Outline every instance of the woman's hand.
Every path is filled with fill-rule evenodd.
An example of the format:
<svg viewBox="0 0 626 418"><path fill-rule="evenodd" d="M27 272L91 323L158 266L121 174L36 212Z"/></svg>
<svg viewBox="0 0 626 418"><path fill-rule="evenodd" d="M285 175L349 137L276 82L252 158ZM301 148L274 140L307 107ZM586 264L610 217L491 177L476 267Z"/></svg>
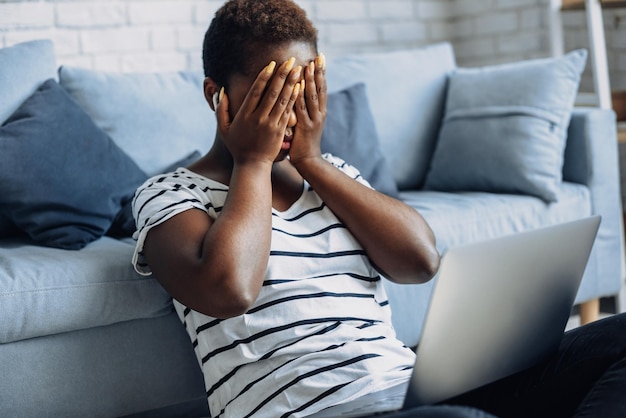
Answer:
<svg viewBox="0 0 626 418"><path fill-rule="evenodd" d="M216 109L219 134L232 156L235 162L257 161L273 163L281 148L287 124L300 90L301 67L292 68L296 59L292 58L280 66L275 72L276 65L274 61L270 62L257 76L235 116L231 119L229 112L229 98L222 88L219 94L220 98Z"/></svg>
<svg viewBox="0 0 626 418"><path fill-rule="evenodd" d="M325 75L325 56L321 54L305 68L303 81L304 87L296 102L295 109L297 120L293 139L290 151L290 160L295 167L309 159L313 158L317 158L321 156L320 144L326 115L327 89Z"/></svg>

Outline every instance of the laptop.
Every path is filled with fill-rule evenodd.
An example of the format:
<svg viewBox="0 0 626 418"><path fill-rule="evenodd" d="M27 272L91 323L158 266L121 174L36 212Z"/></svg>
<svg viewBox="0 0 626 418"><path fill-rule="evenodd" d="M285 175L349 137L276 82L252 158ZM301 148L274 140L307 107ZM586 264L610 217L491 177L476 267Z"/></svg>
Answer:
<svg viewBox="0 0 626 418"><path fill-rule="evenodd" d="M537 364L558 348L570 314L600 223L600 215L463 246L450 248L443 257L428 308L418 347L411 379L404 384L366 395L355 400L328 408L310 416L311 418L356 417L394 411L438 403L508 376Z"/></svg>

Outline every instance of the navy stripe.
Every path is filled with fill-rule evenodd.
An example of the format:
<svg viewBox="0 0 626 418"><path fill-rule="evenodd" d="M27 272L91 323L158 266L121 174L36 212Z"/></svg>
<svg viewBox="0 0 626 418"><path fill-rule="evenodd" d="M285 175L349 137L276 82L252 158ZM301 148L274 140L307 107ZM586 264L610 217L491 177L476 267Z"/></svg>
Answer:
<svg viewBox="0 0 626 418"><path fill-rule="evenodd" d="M337 273L315 276L308 277L303 279L281 279L267 280L263 282L263 286L273 285L276 284L289 283L295 281L308 279L320 279L339 276L344 275L351 277L355 279L364 281L369 282L376 282L381 280L381 276L379 275L373 277L361 275L356 273L344 272L342 273Z"/></svg>
<svg viewBox="0 0 626 418"><path fill-rule="evenodd" d="M293 410L282 415L281 418L286 418L290 416L294 413L300 412L329 396L351 383L350 381L346 383L340 384L332 387L318 396L312 399L294 410Z"/></svg>
<svg viewBox="0 0 626 418"><path fill-rule="evenodd" d="M241 344L246 344L266 336L292 328L305 325L309 325L328 322L361 321L367 323L375 323L380 321L365 318L351 317L329 317L325 318L316 318L303 320L267 329L263 331L245 338L233 341L232 343L214 350L210 352L201 359L203 365L213 357L219 354L234 348Z"/></svg>
<svg viewBox="0 0 626 418"><path fill-rule="evenodd" d="M169 189L165 190L161 190L157 193L146 200L142 205L137 212L141 213L145 206L150 202L166 193L171 192L176 192L183 188L182 184L175 184ZM228 192L228 189L206 187L202 189L205 194L208 191ZM160 183L167 179L167 175L163 177L161 177L143 189L144 190L148 190L156 183ZM192 184L188 186L189 191L193 189L198 185ZM168 208L166 207L159 210L162 210ZM138 196L134 199L137 200ZM194 178L186 177L190 179ZM177 175L173 177L178 177ZM173 206L171 205L167 207Z"/></svg>
<svg viewBox="0 0 626 418"><path fill-rule="evenodd" d="M145 201L142 205L137 212L138 214L142 212L145 206L151 201L170 191L171 190L160 190L158 193L153 196L152 196Z"/></svg>
<svg viewBox="0 0 626 418"><path fill-rule="evenodd" d="M326 203L322 203L321 205L315 208L312 208L305 211L299 214L292 218L280 218L285 221L290 222L300 219L305 216L312 213L316 212L321 211L326 207ZM273 216L279 216L273 213L272 213Z"/></svg>
<svg viewBox="0 0 626 418"><path fill-rule="evenodd" d="M196 332L197 334L210 328L222 322L222 319L215 319L211 321L200 326L196 328Z"/></svg>
<svg viewBox="0 0 626 418"><path fill-rule="evenodd" d="M350 293L319 292L319 293L292 296L274 300L267 303L251 309L245 314L253 314L263 309L282 303L300 299L304 299L326 297L335 297L342 298L344 297L361 298L367 299L368 298L374 299L376 297L372 294ZM212 327L217 325L223 321L222 319L215 319L196 328L196 335ZM385 306L390 303L387 301L377 303L381 306ZM185 317L191 310L187 307L184 312ZM197 345L197 339L193 342Z"/></svg>
<svg viewBox="0 0 626 418"><path fill-rule="evenodd" d="M272 230L283 234L298 238L308 238L317 236L322 234L332 229L341 228L346 229L345 225L340 223L336 223L338 224L333 224L322 229L318 231L306 234L298 234L290 233L286 231L276 228L272 228Z"/></svg>
<svg viewBox="0 0 626 418"><path fill-rule="evenodd" d="M318 293L298 295L276 299L264 304L258 306L248 311L247 314L252 314L262 310L278 304L292 301L302 299L307 299L328 297L345 298L359 298L374 299L374 294L354 293L345 293L323 292L318 292Z"/></svg>
<svg viewBox="0 0 626 418"><path fill-rule="evenodd" d="M303 337L283 346L274 349L260 357L258 361L265 360L269 358L277 352L284 349L299 343L309 338L325 334L337 328L341 323L337 322L324 328L314 333ZM224 407L225 408L239 396L240 396L252 388L255 384L276 372L276 371L294 361L298 360L298 358L294 357L271 371L245 386L238 395L229 401ZM235 374L240 369L247 364L241 364L235 368L212 386L207 392L207 397L209 397L223 384ZM224 412L223 408L220 414Z"/></svg>
<svg viewBox="0 0 626 418"><path fill-rule="evenodd" d="M189 198L173 203L162 208L156 214L162 214L162 212L166 210L181 204L189 202L203 204L197 199L193 198ZM167 213L153 222L150 217L147 217L142 228L146 228L147 226L152 225L156 223L164 217L170 215ZM138 219L140 216L143 206L138 213Z"/></svg>
<svg viewBox="0 0 626 418"><path fill-rule="evenodd" d="M275 300L259 306L248 311L247 314L252 314L268 307L284 302L293 300L320 297L341 297L374 298L374 294L342 293L323 292L309 295L298 295ZM197 334L217 325L223 321L222 319L215 319L199 326L195 330ZM380 276L372 278L351 273L342 273L367 281L376 281L380 280ZM263 282L263 286L292 281L294 280L273 280ZM381 306L385 306L389 304L388 300L378 303ZM191 311L188 307L184 312L185 317ZM198 345L198 340L196 338L193 342L194 347ZM332 275L318 276L321 277L331 277L336 275Z"/></svg>
<svg viewBox="0 0 626 418"><path fill-rule="evenodd" d="M356 341L361 342L366 342L377 341L386 339L386 337L384 336L379 336L375 337L365 337L357 339Z"/></svg>
<svg viewBox="0 0 626 418"><path fill-rule="evenodd" d="M270 251L270 256L300 257L303 258L332 258L337 257L358 255L363 256L367 256L367 253L363 250L353 250L343 251L324 253L314 253L300 252L280 251L276 250L274 251Z"/></svg>
<svg viewBox="0 0 626 418"><path fill-rule="evenodd" d="M302 374L295 379L279 388L264 400L246 416L243 418L248 418L252 416L272 400L286 390L295 385L299 382L307 378L323 373L347 366L372 358L381 356L377 354L365 354L354 358L332 365L331 365Z"/></svg>

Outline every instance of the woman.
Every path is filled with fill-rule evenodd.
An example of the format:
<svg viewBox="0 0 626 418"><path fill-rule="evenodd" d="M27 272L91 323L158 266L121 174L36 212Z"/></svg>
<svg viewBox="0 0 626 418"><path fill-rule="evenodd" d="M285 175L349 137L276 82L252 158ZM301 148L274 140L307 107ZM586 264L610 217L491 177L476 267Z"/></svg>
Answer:
<svg viewBox="0 0 626 418"><path fill-rule="evenodd" d="M373 190L355 169L334 156L321 154L320 143L326 110L325 58L317 52L317 32L302 10L289 0L230 0L216 14L204 39L205 96L219 123L213 146L206 155L189 167L150 179L138 189L133 206L138 228L134 264L141 274L153 273L175 300L175 308L189 333L204 374L210 411L213 417L301 417L364 394L403 383L409 378L415 355L397 339L391 325L389 307L379 274L399 283L423 283L432 277L440 264L433 233L420 214L403 203ZM445 409L459 416L478 416L476 409ZM428 409L415 411L415 416L428 416Z"/></svg>

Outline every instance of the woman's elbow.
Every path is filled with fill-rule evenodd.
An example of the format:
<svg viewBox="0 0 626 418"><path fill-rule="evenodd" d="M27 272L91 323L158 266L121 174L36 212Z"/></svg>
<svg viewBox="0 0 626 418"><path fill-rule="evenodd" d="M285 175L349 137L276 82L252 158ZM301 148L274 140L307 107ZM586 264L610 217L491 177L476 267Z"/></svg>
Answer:
<svg viewBox="0 0 626 418"><path fill-rule="evenodd" d="M400 284L421 284L426 283L434 277L438 271L440 263L440 256L435 247L427 246L429 247L421 247L419 251L413 252L413 255L409 257L411 260L404 271L399 271L388 278L393 281Z"/></svg>
<svg viewBox="0 0 626 418"><path fill-rule="evenodd" d="M437 250L434 246L428 250L424 256L421 265L421 269L422 273L421 277L422 283L428 282L435 276L439 269L441 259Z"/></svg>
<svg viewBox="0 0 626 418"><path fill-rule="evenodd" d="M218 279L214 277L213 280L205 280L204 285L197 287L186 295L185 300L178 299L179 301L195 311L219 319L225 319L242 315L246 313L253 305L257 299L260 287L240 282L234 278L230 277L223 277Z"/></svg>
<svg viewBox="0 0 626 418"><path fill-rule="evenodd" d="M439 269L441 258L436 246L436 240L434 234L430 228L428 228L428 239L419 240L417 246L417 251L420 257L416 258L420 261L420 269L422 273L420 278L422 283L428 282L430 280L436 275Z"/></svg>
<svg viewBox="0 0 626 418"><path fill-rule="evenodd" d="M227 319L245 314L251 307L255 300L240 294L219 292L218 295L194 298L194 300L184 304L195 311L219 319Z"/></svg>

